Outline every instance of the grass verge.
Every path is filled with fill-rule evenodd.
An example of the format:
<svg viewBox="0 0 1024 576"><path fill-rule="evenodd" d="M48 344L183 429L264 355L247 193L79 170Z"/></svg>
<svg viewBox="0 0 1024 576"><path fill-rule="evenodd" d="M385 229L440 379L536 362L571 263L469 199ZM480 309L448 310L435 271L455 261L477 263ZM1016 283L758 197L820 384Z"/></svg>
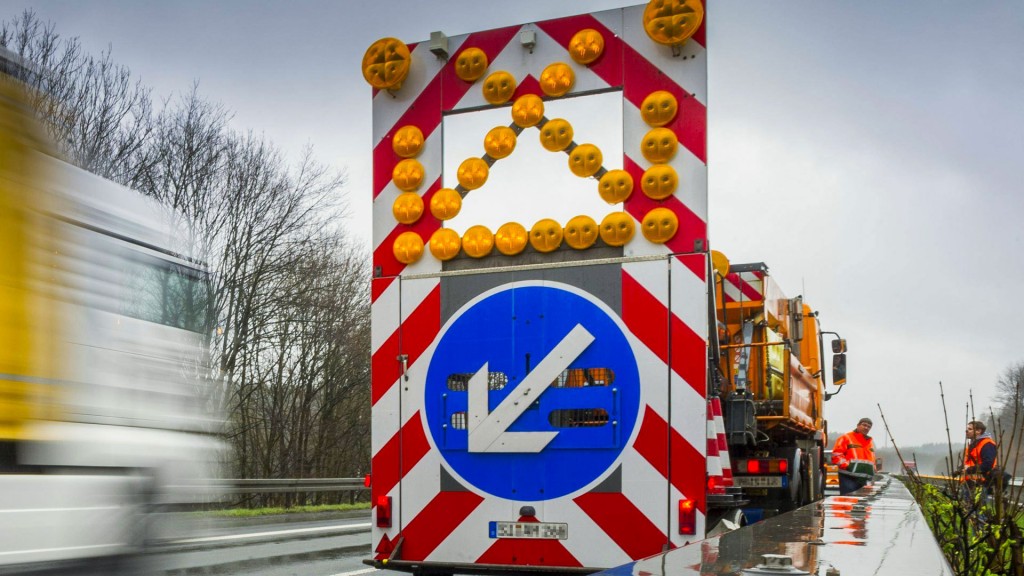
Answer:
<svg viewBox="0 0 1024 576"><path fill-rule="evenodd" d="M367 502L351 504L296 506L288 508L278 507L248 509L242 508L196 513L209 517L247 518L300 513L320 513L364 510L368 510L371 505Z"/></svg>

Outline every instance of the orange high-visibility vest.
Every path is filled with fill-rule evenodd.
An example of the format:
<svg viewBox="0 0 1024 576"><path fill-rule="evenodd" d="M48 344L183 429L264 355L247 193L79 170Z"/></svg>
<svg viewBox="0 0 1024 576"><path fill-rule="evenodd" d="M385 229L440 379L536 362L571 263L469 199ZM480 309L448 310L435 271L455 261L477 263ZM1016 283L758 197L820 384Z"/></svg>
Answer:
<svg viewBox="0 0 1024 576"><path fill-rule="evenodd" d="M833 450L833 463L839 466L839 473L860 478L869 479L873 477L875 472L875 458L873 440L869 437L863 435L856 431L852 431L843 435L837 440Z"/></svg>
<svg viewBox="0 0 1024 576"><path fill-rule="evenodd" d="M989 444L995 445L994 439L987 437L983 438L972 447L968 443L968 447L965 450L964 467L965 471L974 466L974 472L964 474L962 481L983 482L986 480L986 475L979 470L982 461L981 456L981 451L983 447ZM993 460L993 470L998 466L998 455Z"/></svg>

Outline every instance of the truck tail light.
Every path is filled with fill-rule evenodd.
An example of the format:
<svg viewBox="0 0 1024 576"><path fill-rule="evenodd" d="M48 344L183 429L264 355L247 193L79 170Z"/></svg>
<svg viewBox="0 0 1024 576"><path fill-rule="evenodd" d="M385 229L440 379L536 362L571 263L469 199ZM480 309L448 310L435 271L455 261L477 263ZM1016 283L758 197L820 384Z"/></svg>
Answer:
<svg viewBox="0 0 1024 576"><path fill-rule="evenodd" d="M380 528L389 528L392 524L392 497L388 496L378 496L376 503L376 526Z"/></svg>
<svg viewBox="0 0 1024 576"><path fill-rule="evenodd" d="M696 535L696 508L694 500L690 499L684 499L679 501L679 533L682 535Z"/></svg>
<svg viewBox="0 0 1024 576"><path fill-rule="evenodd" d="M784 474L788 472L788 461L785 459L750 459L738 460L736 469L739 474Z"/></svg>

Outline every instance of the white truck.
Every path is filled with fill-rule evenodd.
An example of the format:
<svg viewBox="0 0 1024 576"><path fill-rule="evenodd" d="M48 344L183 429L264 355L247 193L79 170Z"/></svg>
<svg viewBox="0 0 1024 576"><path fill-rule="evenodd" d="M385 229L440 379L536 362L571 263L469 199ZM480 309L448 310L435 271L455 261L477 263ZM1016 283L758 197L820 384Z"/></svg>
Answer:
<svg viewBox="0 0 1024 576"><path fill-rule="evenodd" d="M207 358L211 303L207 272L203 265L183 254L160 207L137 193L69 165L53 156L32 115L17 79L0 74L0 246L0 473L0 574L53 570L57 573L135 573L148 540L158 536L155 512L165 505L191 501L220 456L219 421L203 401L210 375ZM1 68L17 71L16 61Z"/></svg>

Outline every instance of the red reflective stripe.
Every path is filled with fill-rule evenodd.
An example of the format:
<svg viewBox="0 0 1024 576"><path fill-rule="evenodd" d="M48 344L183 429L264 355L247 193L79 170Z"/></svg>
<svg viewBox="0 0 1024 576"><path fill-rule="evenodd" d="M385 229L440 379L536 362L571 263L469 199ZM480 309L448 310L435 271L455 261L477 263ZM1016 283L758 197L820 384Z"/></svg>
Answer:
<svg viewBox="0 0 1024 576"><path fill-rule="evenodd" d="M398 379L401 373L401 365L397 358L401 354L408 354L407 365L412 365L430 344L440 329L440 285L438 284L409 316L400 329L395 331L373 354L371 360L371 405L375 403L388 392ZM400 350L399 344L401 336L402 345Z"/></svg>
<svg viewBox="0 0 1024 576"><path fill-rule="evenodd" d="M639 108L646 97L654 91L663 90L673 93L678 103L678 109L676 117L666 127L672 130L676 135L680 144L686 148L703 163L707 163L706 151L707 145L707 108L693 96L685 87L681 87L628 44L624 44L624 61L631 63L624 70L624 97Z"/></svg>
<svg viewBox="0 0 1024 576"><path fill-rule="evenodd" d="M664 544L670 543L664 532L660 529L622 493L601 493L591 492L573 499L587 515L632 559L640 559L661 552Z"/></svg>
<svg viewBox="0 0 1024 576"><path fill-rule="evenodd" d="M759 301L763 300L763 296L757 289L752 286L737 273L731 273L725 277L727 281L741 291L745 298L750 301Z"/></svg>
<svg viewBox="0 0 1024 576"><path fill-rule="evenodd" d="M677 254L677 260L687 268L702 282L707 283L707 266L706 253L701 252L693 254Z"/></svg>
<svg viewBox="0 0 1024 576"><path fill-rule="evenodd" d="M711 399L711 409L715 425L719 453L722 463L724 483L725 487L730 487L734 486L733 474L727 439L725 433L717 431L721 428L724 430L724 423L720 397L715 397Z"/></svg>
<svg viewBox="0 0 1024 576"><path fill-rule="evenodd" d="M387 289L395 279L395 277L384 277L380 278L372 278L371 283L371 303L374 303Z"/></svg>
<svg viewBox="0 0 1024 576"><path fill-rule="evenodd" d="M470 34L460 47L459 51L453 54L440 73L442 81L442 99L440 103L441 110L448 111L454 108L470 89L482 90L483 79L474 82L467 82L459 78L456 73L455 64L461 51L467 48L476 47L483 51L487 57L489 63L493 63L498 56L515 37L522 26L511 26ZM494 72L493 68L487 72Z"/></svg>
<svg viewBox="0 0 1024 576"><path fill-rule="evenodd" d="M423 197L425 213L417 222L411 225L396 224L389 234L375 249L373 255L373 266L379 269L378 275L388 277L397 276L405 269L406 265L400 262L394 257L393 246L394 242L400 234L409 231L416 232L424 242L424 257L432 257L429 253L429 241L432 234L441 227L441 223L432 216L429 211L429 202L433 195L440 187L441 181L439 177L428 189Z"/></svg>
<svg viewBox="0 0 1024 576"><path fill-rule="evenodd" d="M382 397L387 393L397 380L401 372L399 362L397 358L399 354L399 331L396 330L373 354L371 360L371 405L375 404Z"/></svg>
<svg viewBox="0 0 1024 576"><path fill-rule="evenodd" d="M415 101L375 146L373 153L373 198L376 199L392 179L392 171L394 167L401 158L392 150L392 136L397 129L407 125L413 125L419 127L426 140L440 124L442 119L441 112L441 81L439 77L435 77L417 97Z"/></svg>
<svg viewBox="0 0 1024 576"><path fill-rule="evenodd" d="M622 276L622 318L629 329L663 362L667 362L668 356L668 342L667 320L668 310L635 279L623 269Z"/></svg>
<svg viewBox="0 0 1024 576"><path fill-rule="evenodd" d="M565 547L559 540L533 539L515 539L503 538L497 540L475 561L478 564L517 565L548 566L581 567L582 565Z"/></svg>
<svg viewBox="0 0 1024 576"><path fill-rule="evenodd" d="M580 15L537 24L540 28L567 49L572 36L578 31L585 28L593 28L600 31L605 40L605 51L601 58L589 67L610 86L624 86L624 96L638 108L646 96L657 90L667 90L675 96L679 104L679 110L675 119L667 127L674 131L682 144L706 164L706 107L694 98L687 90L674 82L656 66L652 64L591 15ZM705 31L703 23L691 40L705 47ZM630 66L622 65L628 61Z"/></svg>
<svg viewBox="0 0 1024 576"><path fill-rule="evenodd" d="M671 456L672 468L670 481L686 498L693 499L702 513L706 510L705 481L706 460L678 432L669 429L666 421L648 406L645 412L641 428L634 446L638 453L643 457L662 475L668 477L669 438L671 438Z"/></svg>
<svg viewBox="0 0 1024 576"><path fill-rule="evenodd" d="M520 97L527 94L532 94L543 98L545 96L538 80L533 75L527 75L525 78L517 79L518 83L515 91L513 95L509 100L513 102Z"/></svg>
<svg viewBox="0 0 1024 576"><path fill-rule="evenodd" d="M404 538L401 551L401 560L421 561L425 559L483 502L483 498L471 492L465 491L456 492L440 492L426 505L414 519L406 524L400 535Z"/></svg>
<svg viewBox="0 0 1024 576"><path fill-rule="evenodd" d="M538 27L564 47L568 48L571 39L580 30L591 28L600 32L605 41L604 52L598 60L588 65L589 69L595 73L610 86L614 87L621 86L623 82L623 44L622 39L590 14L584 14L538 23Z"/></svg>
<svg viewBox="0 0 1024 576"><path fill-rule="evenodd" d="M645 215L655 208L662 207L667 208L675 214L680 222L676 233L665 245L674 252L681 253L698 252L695 245L697 240L702 241L706 248L707 242L707 223L696 214L675 195L669 197L661 201L654 201L639 190L635 190L624 204L624 209L638 221L642 222ZM636 183L642 182L643 169L626 155L624 158L625 170L630 173ZM703 263L695 269L693 264L684 262L696 274L704 278ZM641 233L638 229L633 242L644 241Z"/></svg>
<svg viewBox="0 0 1024 576"><path fill-rule="evenodd" d="M655 354L664 362L669 362L668 335L666 328L666 318L668 311L661 302L647 291L640 283L623 270L622 279L622 317L628 328ZM668 322L672 335L671 362L672 370L687 382L695 391L704 397L706 388L706 369L705 365L706 345L703 339L673 314Z"/></svg>
<svg viewBox="0 0 1024 576"><path fill-rule="evenodd" d="M703 397L706 393L706 384L707 372L706 367L707 345L703 338L696 333L676 316L672 315L670 319L670 326L672 333L672 369L678 374L699 394Z"/></svg>
<svg viewBox="0 0 1024 576"><path fill-rule="evenodd" d="M416 414L400 431L390 438L386 444L373 456L371 463L372 477L372 501L376 502L379 497L387 495L398 483L402 476L416 465L429 450L429 447L419 414Z"/></svg>
<svg viewBox="0 0 1024 576"><path fill-rule="evenodd" d="M707 44L706 39L706 31L705 27L707 20L706 16L702 21L700 26L694 34L688 41L692 41L697 43L706 48ZM706 9L707 0L703 1Z"/></svg>

